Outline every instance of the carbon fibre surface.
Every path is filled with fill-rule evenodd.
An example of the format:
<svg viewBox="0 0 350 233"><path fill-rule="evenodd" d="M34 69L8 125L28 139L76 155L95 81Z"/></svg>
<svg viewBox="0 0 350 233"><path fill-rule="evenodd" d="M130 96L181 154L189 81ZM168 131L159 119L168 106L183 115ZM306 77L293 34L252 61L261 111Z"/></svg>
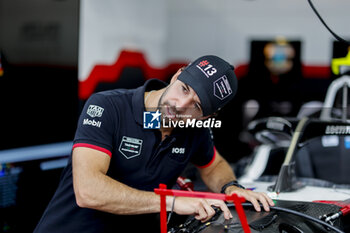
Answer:
<svg viewBox="0 0 350 233"><path fill-rule="evenodd" d="M331 230L327 230L324 226L299 216L277 210L272 210L269 212L261 211L263 212L256 212L251 206L245 206L245 213L252 233L253 232L262 232L266 233L279 232L287 233L302 232L334 232ZM229 233L238 232L243 232L239 219L234 207L232 204L229 208L233 216L233 218L229 220L225 220L220 210L208 223L202 223L190 217L186 222L178 227L173 228L168 232L208 233L220 233L225 232ZM317 218L324 215L337 212L340 208L339 206L329 204L308 202L292 201L277 200L275 206L285 208L291 210ZM341 230L343 230L344 223L340 220L334 221L334 226Z"/></svg>

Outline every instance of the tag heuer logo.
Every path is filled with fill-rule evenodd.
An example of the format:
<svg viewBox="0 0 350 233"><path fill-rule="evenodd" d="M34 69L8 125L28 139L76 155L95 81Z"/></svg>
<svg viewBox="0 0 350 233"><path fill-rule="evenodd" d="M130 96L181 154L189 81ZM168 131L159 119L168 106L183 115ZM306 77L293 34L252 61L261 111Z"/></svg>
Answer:
<svg viewBox="0 0 350 233"><path fill-rule="evenodd" d="M92 117L101 117L103 113L104 110L105 109L96 105L89 105L88 109L87 110L87 114Z"/></svg>

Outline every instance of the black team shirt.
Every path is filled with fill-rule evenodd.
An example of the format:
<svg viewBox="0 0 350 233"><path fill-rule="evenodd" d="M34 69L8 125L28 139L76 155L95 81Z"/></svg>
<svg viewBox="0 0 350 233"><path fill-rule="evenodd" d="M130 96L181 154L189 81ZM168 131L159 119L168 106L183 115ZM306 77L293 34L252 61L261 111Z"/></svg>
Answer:
<svg viewBox="0 0 350 233"><path fill-rule="evenodd" d="M155 79L147 81L144 85L136 89L128 90L119 89L97 93L91 96L86 103L80 116L74 141L73 148L80 147L85 147L105 152L111 159L107 175L116 180L134 188L147 191L152 191L162 183L166 184L170 189L175 183L177 178L190 161L198 167L207 167L214 161L215 151L209 130L205 128L177 128L162 141L160 131L156 129L143 129L144 92L163 88L168 84ZM78 207L76 203L73 187L72 172L72 160L70 155L68 163L62 174L59 186L36 228L34 233L60 233L135 232L154 232L159 231L159 224L153 214L128 216L116 215L92 209Z"/></svg>

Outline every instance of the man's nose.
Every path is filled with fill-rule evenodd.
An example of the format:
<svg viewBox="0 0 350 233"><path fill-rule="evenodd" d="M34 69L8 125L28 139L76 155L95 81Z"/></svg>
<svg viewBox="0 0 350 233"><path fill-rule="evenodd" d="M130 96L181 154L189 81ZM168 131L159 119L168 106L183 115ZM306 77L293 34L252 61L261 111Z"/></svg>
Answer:
<svg viewBox="0 0 350 233"><path fill-rule="evenodd" d="M189 107L192 101L191 102L191 98L187 97L185 98L179 98L178 102L176 107L177 107L178 110L182 111Z"/></svg>

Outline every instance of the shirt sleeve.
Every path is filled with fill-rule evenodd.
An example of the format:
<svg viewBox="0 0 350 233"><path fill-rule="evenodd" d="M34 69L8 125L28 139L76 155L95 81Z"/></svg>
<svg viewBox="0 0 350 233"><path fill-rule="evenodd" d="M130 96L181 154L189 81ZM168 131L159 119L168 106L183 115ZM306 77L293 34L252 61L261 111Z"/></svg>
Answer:
<svg viewBox="0 0 350 233"><path fill-rule="evenodd" d="M111 157L112 153L114 134L116 126L118 115L115 107L107 97L101 94L94 94L89 98L85 104L78 121L77 128L75 136L73 143L73 149L77 147L86 147L97 150L101 151L107 154Z"/></svg>
<svg viewBox="0 0 350 233"><path fill-rule="evenodd" d="M210 129L205 129L203 134L201 134L201 136L199 146L197 151L195 155L191 158L191 162L196 166L199 168L204 168L210 166L213 162L215 158L216 152L216 150L213 142L212 133Z"/></svg>

